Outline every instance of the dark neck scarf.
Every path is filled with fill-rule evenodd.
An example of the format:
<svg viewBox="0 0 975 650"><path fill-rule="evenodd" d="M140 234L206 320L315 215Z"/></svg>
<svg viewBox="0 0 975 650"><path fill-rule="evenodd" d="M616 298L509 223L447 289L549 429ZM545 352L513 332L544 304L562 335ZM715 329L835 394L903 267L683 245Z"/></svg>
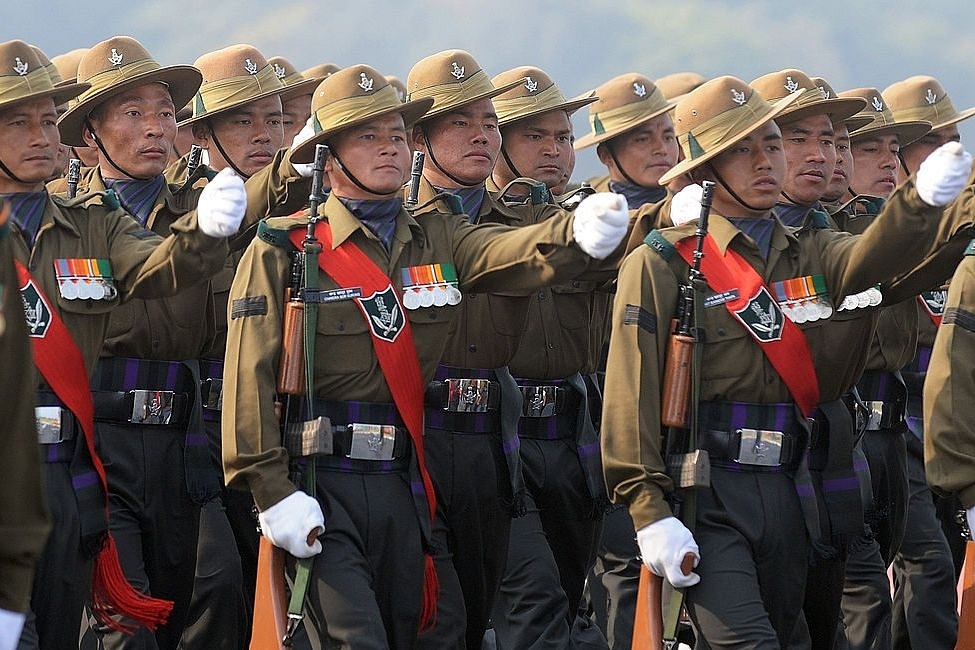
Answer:
<svg viewBox="0 0 975 650"><path fill-rule="evenodd" d="M483 184L479 186L471 188L454 188L450 189L436 188L441 192L448 192L458 197L461 201L463 212L469 216L471 222L477 223L478 219L478 214L485 199L486 195L486 189Z"/></svg>
<svg viewBox="0 0 975 650"><path fill-rule="evenodd" d="M12 217L28 244L32 249L40 226L48 197L47 191L37 192L9 193L0 194L0 196L10 203Z"/></svg>
<svg viewBox="0 0 975 650"><path fill-rule="evenodd" d="M123 208L145 226L160 191L167 182L163 174L147 180L139 179L130 180L126 179L105 179L105 185L115 191Z"/></svg>
<svg viewBox="0 0 975 650"><path fill-rule="evenodd" d="M383 243L387 252L391 251L391 245L396 226L396 219L399 214L403 204L402 199L398 197L390 199L372 200L357 200L338 197L341 203Z"/></svg>
<svg viewBox="0 0 975 650"><path fill-rule="evenodd" d="M636 209L646 204L656 203L664 199L667 194L666 188L661 186L653 187L648 187L610 180L609 187L612 192L620 194L626 197L629 209Z"/></svg>
<svg viewBox="0 0 975 650"><path fill-rule="evenodd" d="M818 202L811 204L804 204L778 203L773 209L773 213L784 225L795 228L807 225L813 229L826 229L831 227L828 214Z"/></svg>
<svg viewBox="0 0 975 650"><path fill-rule="evenodd" d="M752 239L756 244L764 259L768 259L775 222L772 218L746 218L727 218L731 223L743 233Z"/></svg>

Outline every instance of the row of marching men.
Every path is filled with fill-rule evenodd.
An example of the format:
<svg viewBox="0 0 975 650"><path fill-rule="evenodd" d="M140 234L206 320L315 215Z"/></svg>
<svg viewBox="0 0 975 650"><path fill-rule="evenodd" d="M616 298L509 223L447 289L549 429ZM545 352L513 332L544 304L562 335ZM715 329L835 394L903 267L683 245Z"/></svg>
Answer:
<svg viewBox="0 0 975 650"><path fill-rule="evenodd" d="M252 46L234 46L205 55L192 66L160 66L135 39L116 36L83 52L72 75L63 75L36 49L16 40L0 47L13 72L0 77L3 196L11 210L4 252L13 257L30 339L35 364L14 364L34 393L46 503L36 490L17 490L18 592L1 604L22 647L74 647L87 643L114 647L243 647L250 633L259 530L272 547L289 552L292 603L274 619L300 621L312 647L480 647L489 627L497 647L628 646L639 559L684 593L694 633L712 648L748 642L760 647L870 647L892 635L886 564L946 537L922 526L932 508L919 458L905 451L922 417L901 372L914 359L920 304L937 311L936 289L951 274L967 244L971 159L956 142L959 114L931 77L835 95L826 83L790 69L756 79L622 76L571 100L538 68L520 67L490 79L468 52L450 49L417 62L402 89L362 64L305 80L284 60L270 63ZM693 298L693 407L689 422L661 426L661 378L679 294ZM567 194L577 150L594 146L609 175ZM173 158L179 108L181 129L205 147L209 162ZM942 644L954 634L953 605L927 599ZM706 480L673 480L669 458L704 460ZM592 132L574 142L569 116L588 105ZM685 291L696 235L704 255L696 264L706 280ZM700 186L714 182L710 228L702 231ZM60 178L67 156L95 156L81 173ZM411 150L425 154L425 164L411 169ZM698 568L681 571L686 554Z"/></svg>

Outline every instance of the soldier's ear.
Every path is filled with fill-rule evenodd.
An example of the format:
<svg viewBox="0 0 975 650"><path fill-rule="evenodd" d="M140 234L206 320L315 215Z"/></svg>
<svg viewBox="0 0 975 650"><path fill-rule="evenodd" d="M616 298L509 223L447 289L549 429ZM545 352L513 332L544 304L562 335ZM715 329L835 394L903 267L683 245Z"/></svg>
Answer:
<svg viewBox="0 0 975 650"><path fill-rule="evenodd" d="M423 130L420 126L416 125L412 128L411 137L411 150L418 150L416 149L426 150L426 138Z"/></svg>
<svg viewBox="0 0 975 650"><path fill-rule="evenodd" d="M87 125L82 128L82 137L84 141L88 147L96 147L97 145L96 141L90 128Z"/></svg>
<svg viewBox="0 0 975 650"><path fill-rule="evenodd" d="M207 149L209 138L211 134L210 124L204 121L205 122L196 122L191 125L194 138L202 148Z"/></svg>

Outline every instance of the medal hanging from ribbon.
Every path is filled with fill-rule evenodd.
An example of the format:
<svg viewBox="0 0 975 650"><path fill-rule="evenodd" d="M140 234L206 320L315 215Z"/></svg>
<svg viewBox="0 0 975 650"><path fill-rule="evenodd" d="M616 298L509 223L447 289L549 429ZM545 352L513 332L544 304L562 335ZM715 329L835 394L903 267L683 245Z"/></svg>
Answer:
<svg viewBox="0 0 975 650"><path fill-rule="evenodd" d="M789 319L796 323L811 322L828 318L833 314L833 308L829 298L824 277L818 274L809 276L803 276L773 283L771 287L781 310Z"/></svg>
<svg viewBox="0 0 975 650"><path fill-rule="evenodd" d="M57 259L53 261L61 297L67 300L85 299L104 300L111 300L118 296L109 259L77 258L75 259Z"/></svg>
<svg viewBox="0 0 975 650"><path fill-rule="evenodd" d="M401 276L403 287L403 304L406 309L413 310L423 307L453 305L459 304L462 298L454 264L446 263L406 267L401 270Z"/></svg>

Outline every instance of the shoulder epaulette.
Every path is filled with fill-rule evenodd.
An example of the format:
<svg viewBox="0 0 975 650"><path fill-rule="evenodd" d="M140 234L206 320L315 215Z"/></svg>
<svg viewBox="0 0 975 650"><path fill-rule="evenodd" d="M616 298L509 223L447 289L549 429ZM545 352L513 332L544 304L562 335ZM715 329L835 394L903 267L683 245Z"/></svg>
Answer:
<svg viewBox="0 0 975 650"><path fill-rule="evenodd" d="M493 193L506 203L522 205L528 203L532 205L540 205L549 203L552 197L545 184L529 178L519 177L511 181L496 193ZM509 190L516 185L526 186L529 194L525 197L514 198L509 198Z"/></svg>
<svg viewBox="0 0 975 650"><path fill-rule="evenodd" d="M292 230L299 227L303 227L307 225L307 218L305 215L295 216L266 218L260 221L257 231L257 237L263 241L278 247L292 247L288 234Z"/></svg>
<svg viewBox="0 0 975 650"><path fill-rule="evenodd" d="M676 249L674 245L665 238L658 230L654 229L644 238L644 243L659 254L665 261L669 262L676 253Z"/></svg>
<svg viewBox="0 0 975 650"><path fill-rule="evenodd" d="M968 245L965 250L964 255L969 256L975 255L975 239L973 239Z"/></svg>
<svg viewBox="0 0 975 650"><path fill-rule="evenodd" d="M462 203L460 199L457 195L448 192L439 193L436 198L441 200L444 202L451 214L463 214L464 212Z"/></svg>
<svg viewBox="0 0 975 650"><path fill-rule="evenodd" d="M52 201L60 207L86 207L94 205L101 205L110 210L120 209L120 202L115 191L111 189L101 191L96 191L81 193L72 198L68 198L65 194L50 194Z"/></svg>

